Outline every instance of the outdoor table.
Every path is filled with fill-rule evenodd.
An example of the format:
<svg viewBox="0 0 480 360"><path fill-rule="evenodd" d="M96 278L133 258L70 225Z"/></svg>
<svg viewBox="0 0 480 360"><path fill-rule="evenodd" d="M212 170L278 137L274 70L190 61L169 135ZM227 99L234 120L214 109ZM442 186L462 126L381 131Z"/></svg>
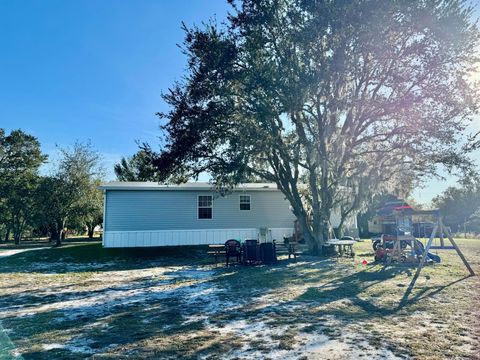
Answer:
<svg viewBox="0 0 480 360"><path fill-rule="evenodd" d="M342 256L344 252L347 252L347 248L350 256L354 257L353 246L356 242L357 241L351 240L343 240L331 239L326 242L327 245L332 245L337 247L340 254Z"/></svg>
<svg viewBox="0 0 480 360"><path fill-rule="evenodd" d="M218 257L219 255L223 255L225 252L225 245L223 244L212 244L207 246L211 249L213 250L208 252L213 254L215 258L215 262L218 263Z"/></svg>

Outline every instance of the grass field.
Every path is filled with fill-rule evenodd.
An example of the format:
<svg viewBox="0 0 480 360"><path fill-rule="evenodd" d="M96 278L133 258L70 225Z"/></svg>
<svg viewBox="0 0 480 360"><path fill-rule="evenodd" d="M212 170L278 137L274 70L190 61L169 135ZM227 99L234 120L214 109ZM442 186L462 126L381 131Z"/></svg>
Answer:
<svg viewBox="0 0 480 360"><path fill-rule="evenodd" d="M242 359L389 359L403 358L428 359L480 359L480 277L470 277L455 252L440 250L441 264L425 268L407 302L400 302L412 277L413 269L401 265L387 267L372 264L371 241L356 244L356 259L340 258L327 259L304 256L296 263L283 259L275 266L241 267L215 267L202 247L187 253L185 247L150 250L106 250L97 242L71 242L60 248L36 248L32 250L0 248L0 327L0 358L49 359L169 358ZM459 240L459 244L476 272L480 275L480 240ZM365 258L369 265L361 265Z"/></svg>

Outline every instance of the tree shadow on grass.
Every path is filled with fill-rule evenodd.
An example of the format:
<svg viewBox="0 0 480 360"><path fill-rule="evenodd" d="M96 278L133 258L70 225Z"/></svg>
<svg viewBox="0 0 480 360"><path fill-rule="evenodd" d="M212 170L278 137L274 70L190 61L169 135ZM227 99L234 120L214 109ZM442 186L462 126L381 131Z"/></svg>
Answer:
<svg viewBox="0 0 480 360"><path fill-rule="evenodd" d="M151 339L158 342L153 356L171 356L185 358L189 358L189 354L194 354L197 347L205 348L203 342L210 343L212 347L221 348L222 344L214 335L210 334L205 323L201 320L186 321L186 316L195 315L197 302L188 303L189 309L185 307L185 300L191 291L184 292L180 291L171 294L151 293L150 297L140 303L136 302L134 296L127 296L120 301L104 300L101 305L105 307L104 311L96 312L94 304L80 305L73 309L69 309L69 313L79 315L66 317L63 310L53 310L35 313L31 316L23 317L8 317L4 319L9 328L15 329L11 339L15 342L21 342L28 338L30 343L37 344L57 342L62 340L49 339L50 334L58 333L74 335L72 339L68 341L66 349L58 348L51 349L39 347L33 348L22 355L27 359L75 358L75 351L76 343L87 343L89 349L97 355L105 354L116 348L134 350L128 345L133 344L140 344ZM135 290L147 290L145 287ZM170 339L163 343L161 339ZM183 339L178 342L179 336ZM61 303L61 298L56 300ZM147 355L142 354L142 359ZM192 293L193 298L197 294Z"/></svg>
<svg viewBox="0 0 480 360"><path fill-rule="evenodd" d="M32 309L42 303L48 304L70 300L79 300L68 312L79 315L70 317L62 310L49 310L21 318L10 317L4 319L7 327L14 330L12 337L13 342L49 343L51 334L70 334L72 341L89 340L88 346L96 355L120 355L124 351L135 351L124 356L194 358L198 352L207 354L220 349L224 354L241 346L238 342L229 342L211 331L212 326L217 329L234 321L254 322L271 320L271 327L286 323L296 324L304 322L323 325L321 319L331 315L343 326L354 321L361 322L365 319L393 315L404 309L377 301L386 295L395 302L400 300L404 288L392 289L377 286L400 275L411 275L409 268L372 266L360 271L337 264L334 260L313 258L302 263L281 262L274 266L219 268L206 278L193 278L202 286L185 283L183 291L169 293L164 290L149 291L160 282L141 279L133 284L123 285L110 284L96 291L74 291L66 298L60 295L52 298L40 293L29 294L40 303L32 304ZM79 354L63 349L46 350L36 347L24 355L25 359L74 358ZM446 285L421 288L406 306L415 304L425 297L437 293L461 280ZM95 304L81 304L91 298L109 291L121 293L125 290L130 290L120 299L107 296L98 301L107 311L95 311ZM307 287L302 293L284 301L275 297L276 291L285 291L298 285ZM261 296L273 294L266 307L256 308ZM16 302L15 296L4 295L0 304L7 304ZM214 297L201 291L211 289L220 289ZM146 260L140 268L151 266L150 260ZM209 322L194 317L205 316ZM144 297L145 301L137 302L139 296ZM335 306L346 301L346 306ZM169 275L176 275L173 269Z"/></svg>
<svg viewBox="0 0 480 360"><path fill-rule="evenodd" d="M413 289L407 288L407 289L400 300L396 310L400 310L412 304L414 304L423 299L430 296L433 296L450 287L467 279L472 277L471 275L467 275L459 279L452 281L445 285L433 287L424 287L416 292L414 296L410 298L409 297L412 293Z"/></svg>
<svg viewBox="0 0 480 360"><path fill-rule="evenodd" d="M31 251L16 254L0 259L0 273L26 273L59 274L98 271L125 270L146 268L154 266L172 266L203 265L208 264L212 261L207 256L207 246L199 246L183 247L185 246L149 248L129 248L109 249L103 248L100 243L84 243L75 245Z"/></svg>
<svg viewBox="0 0 480 360"><path fill-rule="evenodd" d="M25 299L21 301L14 295L3 295L0 304L18 304L33 315L21 317L10 316L4 319L9 329L15 329L11 339L17 342L26 339L31 343L48 343L52 341L49 337L51 333L71 334L84 339L92 339L96 341L87 345L100 354L109 351L102 348L115 343L121 347L159 337L165 338L186 337L181 346L168 342L159 346L159 353L163 352L167 355L174 354L183 357L191 353L194 346L201 347L206 351L221 348L225 350L236 348L238 344L224 345L217 335L209 335L204 321L195 321L185 322L185 316L200 315L203 307L198 305L203 302L214 313L207 316L213 319L218 316L227 318L231 311L222 305L226 303L200 295L192 302L185 302L191 292L178 292L174 293L149 291L152 285L158 285L159 281L150 282L147 278L134 283L114 285L108 284L100 289L91 291L70 291L66 294L57 289L58 294L39 290L27 291ZM275 271L298 272L303 266L289 268L287 263L274 267L256 267L219 269L212 278L201 280L206 284L198 290L221 286L221 290L231 290L230 283L215 279L233 271L235 278L244 279L254 276L261 278L273 273L275 277L283 277ZM40 358L65 357L66 349L43 349L38 347L23 356L27 358ZM245 288L240 300L243 303L248 303L256 297ZM70 301L76 302L67 306L68 311L55 309L55 303L61 304ZM109 296L98 298L108 292L126 295L120 299ZM35 312L37 307L51 304L54 309ZM108 327L108 332L93 325L103 321ZM285 284L281 281L270 282L271 289L279 287ZM139 296L145 296L147 300L139 304L135 302ZM105 311L96 311L95 298ZM177 275L184 276L182 268ZM165 274L176 275L173 270ZM211 345L198 344L203 341ZM75 313L79 316L69 316ZM189 288L188 282L184 287Z"/></svg>
<svg viewBox="0 0 480 360"><path fill-rule="evenodd" d="M329 287L320 287L310 288L295 300L300 301L305 301L318 310L307 315L313 318L329 316L333 317L340 328L355 323L362 327L367 323L382 321L388 321L393 316L408 316L413 312L435 315L435 311L432 312L432 303L421 301L434 296L463 281L469 277L463 277L441 285L422 286L416 290L413 297L406 302L402 302L405 285L399 284L398 291L391 288L382 288L383 281L394 278L403 272L391 269L387 269L385 278L381 271L372 273L362 272L346 277L339 281L335 282ZM394 350L397 345L393 343L389 345ZM370 290L374 285L378 285Z"/></svg>
<svg viewBox="0 0 480 360"><path fill-rule="evenodd" d="M271 270L263 269L257 272L256 276L252 278L230 279L231 275L222 280L233 284L231 293L224 295L226 299L237 297L241 294L247 293L253 301L264 293L299 283L307 285L307 289L293 299L281 302L283 311L287 317L291 315L284 310L290 307L296 308L297 317L304 313L302 309L321 308L318 312L319 316L331 315L347 324L353 318L359 320L377 317L385 317L394 315L414 305L418 311L429 304L420 305L421 300L439 293L449 287L466 279L462 278L443 285L424 286L416 291L414 297L400 307L400 304L406 285L401 282L395 285L390 284L382 287L382 283L402 275L412 277L412 269L404 266L395 266L385 267L377 265L371 266L364 270L345 275L336 274L336 270L328 266L328 260L320 261L321 267L314 269L319 265L301 267L303 271L307 270L305 276L299 276L302 272L286 268L282 277L275 279L272 275ZM269 308L260 310L251 310L249 316L254 318L262 313L277 313L273 307L270 312ZM332 303L339 304L337 307L328 306ZM258 282L258 277L264 279ZM250 283L250 291L247 289Z"/></svg>

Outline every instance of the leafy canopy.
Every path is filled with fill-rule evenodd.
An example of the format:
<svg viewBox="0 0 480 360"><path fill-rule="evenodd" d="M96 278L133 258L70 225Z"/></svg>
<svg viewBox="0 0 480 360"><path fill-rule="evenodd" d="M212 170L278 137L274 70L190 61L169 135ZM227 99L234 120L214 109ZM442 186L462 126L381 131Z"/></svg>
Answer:
<svg viewBox="0 0 480 360"><path fill-rule="evenodd" d="M152 165L149 161L145 151L140 150L132 156L127 158L123 157L119 163L115 164L114 169L115 175L119 181L154 181L158 179L158 169Z"/></svg>
<svg viewBox="0 0 480 360"><path fill-rule="evenodd" d="M227 23L221 26L211 23L185 30L186 34L183 49L188 58L188 68L183 81L177 82L163 98L170 106L170 112L159 114L166 122L162 127L165 134L163 151L156 153L147 145L144 149L152 162L164 174L184 173L194 177L206 171L218 185L230 186L253 176L275 182L290 202L307 238L318 244L323 242L325 225L335 207L350 209L358 208L373 194L400 186L410 186L419 179L418 174L435 174L440 164L452 169L470 170L473 165L467 154L479 146L475 136L465 137L467 126L478 106L478 86L471 81L471 74L478 61L479 32L467 1L417 0L388 1L380 0L275 0L246 0L238 4L232 1L232 11ZM307 184L307 191L302 190L301 183Z"/></svg>
<svg viewBox="0 0 480 360"><path fill-rule="evenodd" d="M60 148L61 157L57 167L52 175L43 178L39 187L37 196L41 215L41 222L48 227L53 239L60 245L62 233L65 227L83 225L94 226L102 222L103 199L101 191L98 187L100 181L104 173L99 153L88 143L76 142L71 148Z"/></svg>

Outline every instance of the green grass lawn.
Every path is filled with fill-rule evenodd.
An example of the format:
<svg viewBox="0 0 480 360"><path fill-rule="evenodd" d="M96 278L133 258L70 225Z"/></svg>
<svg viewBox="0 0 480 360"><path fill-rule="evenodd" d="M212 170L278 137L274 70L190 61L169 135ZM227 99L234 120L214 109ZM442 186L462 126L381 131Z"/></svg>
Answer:
<svg viewBox="0 0 480 360"><path fill-rule="evenodd" d="M283 259L275 266L248 266L216 267L206 255L207 248L119 249L103 249L98 242L71 242L60 248L37 249L3 257L0 248L0 323L4 330L0 337L0 349L6 358L10 355L31 359L137 358L286 359L404 358L427 359L477 358L480 345L479 277L467 277L468 273L454 251L438 250L443 263L424 269L407 301L400 304L415 269L400 265L384 266L374 264L370 240L356 244L356 258L321 258L302 256L297 263ZM476 272L480 275L480 240L458 240L459 244ZM361 265L365 258L369 265Z"/></svg>

